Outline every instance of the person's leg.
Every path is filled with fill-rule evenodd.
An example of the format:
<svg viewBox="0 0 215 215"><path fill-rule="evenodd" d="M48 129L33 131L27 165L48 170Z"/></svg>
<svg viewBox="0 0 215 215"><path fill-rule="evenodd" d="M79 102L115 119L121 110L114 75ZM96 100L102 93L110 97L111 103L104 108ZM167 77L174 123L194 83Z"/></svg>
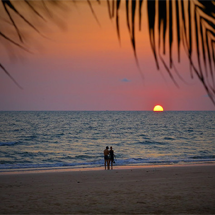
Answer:
<svg viewBox="0 0 215 215"><path fill-rule="evenodd" d="M112 170L112 160L110 160L110 166Z"/></svg>
<svg viewBox="0 0 215 215"><path fill-rule="evenodd" d="M106 167L107 161L105 158L104 163L105 169L106 171Z"/></svg>
<svg viewBox="0 0 215 215"><path fill-rule="evenodd" d="M110 160L108 158L107 163L108 171L110 168Z"/></svg>

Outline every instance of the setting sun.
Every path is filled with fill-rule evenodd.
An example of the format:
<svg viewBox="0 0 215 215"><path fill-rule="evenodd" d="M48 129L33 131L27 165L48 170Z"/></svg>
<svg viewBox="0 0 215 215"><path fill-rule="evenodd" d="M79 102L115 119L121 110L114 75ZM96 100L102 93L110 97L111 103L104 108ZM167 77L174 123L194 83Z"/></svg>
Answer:
<svg viewBox="0 0 215 215"><path fill-rule="evenodd" d="M153 111L158 112L163 111L163 107L159 105L156 105L153 110Z"/></svg>

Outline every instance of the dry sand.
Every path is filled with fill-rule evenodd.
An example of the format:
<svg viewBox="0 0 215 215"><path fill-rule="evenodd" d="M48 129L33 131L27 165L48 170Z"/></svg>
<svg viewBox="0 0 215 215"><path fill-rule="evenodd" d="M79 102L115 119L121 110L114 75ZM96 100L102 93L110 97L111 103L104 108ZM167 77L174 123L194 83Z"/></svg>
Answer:
<svg viewBox="0 0 215 215"><path fill-rule="evenodd" d="M194 165L192 166L135 168L123 169L118 169L106 171L102 170L54 172L13 174L0 174L0 213L21 214L104 214L215 214L215 165Z"/></svg>

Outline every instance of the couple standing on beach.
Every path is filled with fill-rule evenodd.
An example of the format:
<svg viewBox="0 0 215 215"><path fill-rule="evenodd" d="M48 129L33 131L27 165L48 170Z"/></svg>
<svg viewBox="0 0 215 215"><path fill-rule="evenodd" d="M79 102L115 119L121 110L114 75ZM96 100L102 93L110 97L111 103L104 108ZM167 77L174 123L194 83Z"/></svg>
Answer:
<svg viewBox="0 0 215 215"><path fill-rule="evenodd" d="M110 168L110 163L111 165L111 169L113 169L114 157L114 152L111 146L109 151L109 149L108 145L104 151L104 159L105 171L107 167L108 171Z"/></svg>

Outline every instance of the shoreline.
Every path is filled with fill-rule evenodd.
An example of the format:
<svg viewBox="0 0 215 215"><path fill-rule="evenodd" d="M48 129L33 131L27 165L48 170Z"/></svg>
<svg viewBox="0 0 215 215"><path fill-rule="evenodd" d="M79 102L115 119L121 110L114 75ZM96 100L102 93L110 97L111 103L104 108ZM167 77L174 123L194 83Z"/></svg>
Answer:
<svg viewBox="0 0 215 215"><path fill-rule="evenodd" d="M75 168L67 167L61 167L45 168L41 168L17 169L9 169L5 171L1 171L0 169L0 177L1 175L20 174L27 174L46 173L51 173L72 172L91 171L105 171L104 166L100 166L102 167L79 167ZM161 164L163 165L157 164L137 165L116 166L113 166L113 170L123 170L130 169L128 170L137 169L157 168L174 167L184 167L203 166L215 166L215 161L210 161L206 162L191 163L175 164ZM112 171L111 168L110 170L106 170L108 171Z"/></svg>
<svg viewBox="0 0 215 215"><path fill-rule="evenodd" d="M42 172L19 174L0 174L0 199L1 197L0 212L3 214L215 214L215 164L199 164L197 165L184 165L154 166L134 167L126 166L126 168L116 168L112 170L106 171L98 169L83 171L60 171Z"/></svg>

